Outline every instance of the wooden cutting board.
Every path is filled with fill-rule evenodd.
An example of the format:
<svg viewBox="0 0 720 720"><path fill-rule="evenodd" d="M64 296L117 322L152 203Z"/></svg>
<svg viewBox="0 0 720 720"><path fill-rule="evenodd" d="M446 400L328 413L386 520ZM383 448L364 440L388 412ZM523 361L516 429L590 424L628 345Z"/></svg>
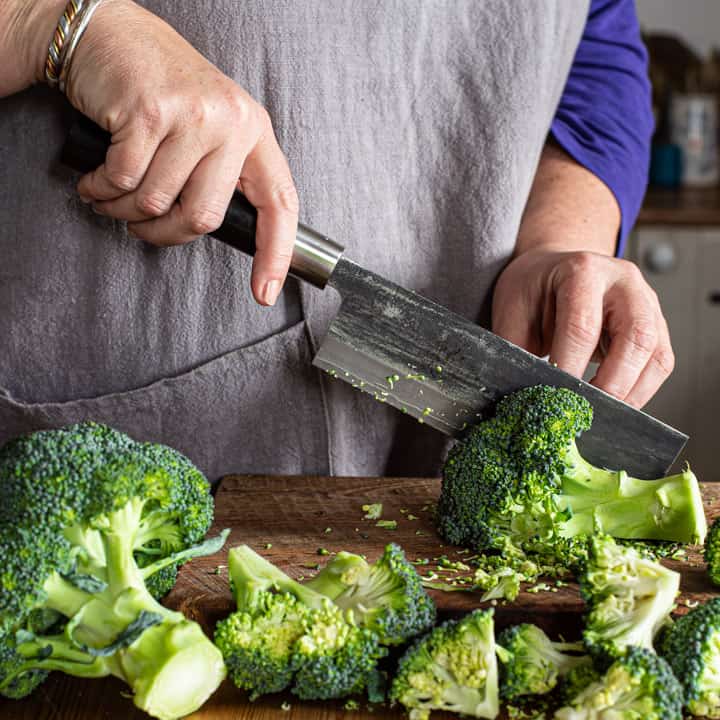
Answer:
<svg viewBox="0 0 720 720"><path fill-rule="evenodd" d="M313 574L315 565L327 560L316 553L321 547L331 552L348 550L363 554L373 561L389 541L400 543L410 559L447 556L451 559L462 559L456 548L443 544L434 531L430 507L439 494L439 480L425 479L232 476L224 479L217 491L215 521L211 535L226 527L233 529L225 550L218 555L194 560L182 568L177 584L164 603L198 621L210 635L216 621L234 610L227 579L226 550L234 544L247 543L296 578ZM114 679L82 681L55 673L31 697L21 701L0 700L0 717L4 720L140 720L145 717L123 694L124 686ZM342 702L302 703L291 696L269 696L250 704L242 693L227 681L201 711L191 716L194 720L317 720L382 720L403 717L402 711L382 708L345 712ZM496 626L501 627L521 621L537 623L551 633L560 633L570 639L579 632L583 606L575 583L552 592L521 592L515 603L496 606ZM667 561L668 565L683 573L678 612L686 612L686 602L704 602L718 593L708 582L700 555L691 550L686 561ZM479 606L476 593L432 591L441 617L461 614ZM362 504L383 503L383 518L397 520L397 530L377 528L374 521L363 519ZM705 485L703 489L708 520L720 514L720 485ZM419 567L421 573L431 569L433 565ZM281 708L283 701L290 704L288 711Z"/></svg>

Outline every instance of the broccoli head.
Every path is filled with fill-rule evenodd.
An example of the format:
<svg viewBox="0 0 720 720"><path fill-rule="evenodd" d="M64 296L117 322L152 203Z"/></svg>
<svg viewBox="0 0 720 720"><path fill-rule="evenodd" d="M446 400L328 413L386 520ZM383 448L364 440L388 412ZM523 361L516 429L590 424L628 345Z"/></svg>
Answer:
<svg viewBox="0 0 720 720"><path fill-rule="evenodd" d="M12 441L0 449L0 483L4 489L0 513L0 693L16 699L30 693L52 670L82 677L118 676L130 686L136 706L159 718L173 718L194 711L214 691L225 675L222 657L197 624L161 606L152 594L167 591L177 565L194 556L218 551L226 536L200 543L212 520L213 504L206 479L184 456L165 446L137 442L115 430L92 422L57 430L41 431Z"/></svg>
<svg viewBox="0 0 720 720"><path fill-rule="evenodd" d="M238 687L249 691L251 699L290 687L293 693L304 699L320 699L339 698L361 692L374 682L378 660L387 653L375 632L355 622L353 611L344 609L319 592L294 580L247 546L238 546L229 552L228 570L238 610L217 625L215 640L225 659L232 679Z"/></svg>
<svg viewBox="0 0 720 720"><path fill-rule="evenodd" d="M399 702L409 711L411 720L427 720L432 710L442 710L478 718L495 718L499 712L498 673L494 635L493 610L475 611L458 620L445 622L414 643L401 658L390 692L392 702Z"/></svg>
<svg viewBox="0 0 720 720"><path fill-rule="evenodd" d="M669 620L679 588L679 574L640 554L635 548L617 544L610 536L597 536L592 538L586 567L580 578L581 595L589 607L585 622L584 640L589 652L596 657L621 655L629 645L653 650L653 642L659 631Z"/></svg>
<svg viewBox="0 0 720 720"><path fill-rule="evenodd" d="M601 717L616 720L682 720L682 689L667 663L653 652L639 648L629 648L624 655L615 660L601 680L591 683L577 694L568 705L558 710L554 715L555 720L596 720Z"/></svg>
<svg viewBox="0 0 720 720"><path fill-rule="evenodd" d="M564 545L564 541L601 532L620 538L702 542L707 531L698 481L689 468L680 474L656 480L642 480L629 477L624 470L615 471L594 467L581 456L575 439L592 425L592 408L586 400L570 390L545 386L533 386L515 392L498 402L494 416L471 428L465 437L452 448L444 465L442 488L438 506L439 531L447 541L482 549L501 548L508 538L520 548L529 542Z"/></svg>
<svg viewBox="0 0 720 720"><path fill-rule="evenodd" d="M715 718L720 718L720 598L713 598L706 603L691 610L685 615L677 619L663 635L659 650L668 662L684 688L685 706L694 715Z"/></svg>
<svg viewBox="0 0 720 720"><path fill-rule="evenodd" d="M707 573L712 583L716 585L720 586L720 517L715 519L709 530L704 543L704 559L707 565Z"/></svg>
<svg viewBox="0 0 720 720"><path fill-rule="evenodd" d="M430 629L434 624L436 614L435 605L428 595L414 566L408 562L401 548L395 544L389 544L375 563L370 564L361 556L346 552L340 552L313 578L303 584L331 599L336 605L345 610L352 610L355 622L378 633L381 643L391 645L402 643Z"/></svg>
<svg viewBox="0 0 720 720"><path fill-rule="evenodd" d="M556 687L560 678L565 676L575 668L592 665L590 656L583 654L583 646L582 642L574 643L554 642L538 627L532 624L520 624L506 629L497 637L498 655L500 662L500 696L508 700L513 700L522 696L546 694Z"/></svg>

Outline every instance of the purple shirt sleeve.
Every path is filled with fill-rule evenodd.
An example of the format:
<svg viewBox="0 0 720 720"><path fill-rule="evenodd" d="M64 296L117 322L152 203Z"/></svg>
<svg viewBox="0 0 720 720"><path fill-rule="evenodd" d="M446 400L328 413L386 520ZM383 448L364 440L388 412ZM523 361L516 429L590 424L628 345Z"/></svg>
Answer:
<svg viewBox="0 0 720 720"><path fill-rule="evenodd" d="M654 124L651 103L651 90L647 72L647 53L641 38L634 0L591 0L589 16L569 74L567 82L551 127L551 133L563 149L605 183L617 199L622 217L616 255L622 255L628 235L638 215L647 184L651 138Z"/></svg>

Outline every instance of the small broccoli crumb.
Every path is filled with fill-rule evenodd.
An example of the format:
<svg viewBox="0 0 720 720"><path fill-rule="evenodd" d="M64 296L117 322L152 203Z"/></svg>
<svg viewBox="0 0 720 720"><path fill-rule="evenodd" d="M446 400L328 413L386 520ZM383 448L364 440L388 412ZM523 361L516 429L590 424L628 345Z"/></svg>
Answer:
<svg viewBox="0 0 720 720"><path fill-rule="evenodd" d="M267 550L271 549L273 547L272 543L266 543L264 547Z"/></svg>
<svg viewBox="0 0 720 720"><path fill-rule="evenodd" d="M416 530L415 533L415 535L419 536L423 536L426 534L420 530Z"/></svg>
<svg viewBox="0 0 720 720"><path fill-rule="evenodd" d="M359 703L353 699L348 699L344 705L344 709L347 711L355 711L359 710Z"/></svg>
<svg viewBox="0 0 720 720"><path fill-rule="evenodd" d="M382 515L383 506L382 503L375 503L371 504L366 504L362 506L362 510L365 512L364 519L379 519Z"/></svg>
<svg viewBox="0 0 720 720"><path fill-rule="evenodd" d="M331 533L332 531L332 527L327 527L324 529L324 533L327 534Z"/></svg>
<svg viewBox="0 0 720 720"><path fill-rule="evenodd" d="M419 518L419 517L410 513L408 513L406 517L407 517L407 519L412 521L414 520L418 520Z"/></svg>
<svg viewBox="0 0 720 720"><path fill-rule="evenodd" d="M314 570L318 570L321 566L317 563L314 563L308 562L306 563L302 563L301 567L308 569Z"/></svg>
<svg viewBox="0 0 720 720"><path fill-rule="evenodd" d="M317 554L321 556L326 556L330 554L328 550L326 548L322 548L322 547L317 549Z"/></svg>
<svg viewBox="0 0 720 720"><path fill-rule="evenodd" d="M218 575L220 575L222 570L227 566L224 565L218 565L212 572L211 570L211 574Z"/></svg>
<svg viewBox="0 0 720 720"><path fill-rule="evenodd" d="M393 520L379 520L376 522L376 526L384 529L393 530L397 529L397 521Z"/></svg>
<svg viewBox="0 0 720 720"><path fill-rule="evenodd" d="M290 703L286 701L285 701L280 705L281 710L286 712L291 710L291 706L292 707Z"/></svg>

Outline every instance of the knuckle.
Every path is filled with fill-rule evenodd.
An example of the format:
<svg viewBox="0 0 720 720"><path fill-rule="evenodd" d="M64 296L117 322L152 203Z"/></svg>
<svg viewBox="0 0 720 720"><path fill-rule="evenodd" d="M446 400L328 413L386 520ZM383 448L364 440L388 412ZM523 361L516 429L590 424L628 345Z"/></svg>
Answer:
<svg viewBox="0 0 720 720"><path fill-rule="evenodd" d="M594 344L597 340L597 333L594 322L591 319L580 314L570 315L567 321L565 332L570 339L579 345L586 346Z"/></svg>
<svg viewBox="0 0 720 720"><path fill-rule="evenodd" d="M573 254L565 261L572 275L585 275L595 271L597 268L598 257L592 253L585 251L580 251Z"/></svg>
<svg viewBox="0 0 720 720"><path fill-rule="evenodd" d="M623 266L628 279L634 284L645 284L645 279L638 265L633 262L626 260L622 260Z"/></svg>
<svg viewBox="0 0 720 720"><path fill-rule="evenodd" d="M140 180L139 176L130 170L123 167L116 168L114 167L106 167L104 175L106 180L112 187L125 192L130 192L134 190L138 187Z"/></svg>
<svg viewBox="0 0 720 720"><path fill-rule="evenodd" d="M254 103L236 84L230 83L225 93L225 99L230 112L230 117L237 123L243 125L248 121L251 115L251 107Z"/></svg>
<svg viewBox="0 0 720 720"><path fill-rule="evenodd" d="M646 320L638 320L631 325L625 335L627 341L635 350L643 354L650 354L656 349L658 338L657 332L653 325Z"/></svg>
<svg viewBox="0 0 720 720"><path fill-rule="evenodd" d="M209 205L195 207L189 212L187 220L187 227L192 234L198 236L205 235L219 228L223 221L224 213L218 207Z"/></svg>
<svg viewBox="0 0 720 720"><path fill-rule="evenodd" d="M297 191L291 178L287 177L275 181L272 185L270 191L271 204L277 209L283 212L293 215L298 215L299 211L299 200Z"/></svg>
<svg viewBox="0 0 720 720"><path fill-rule="evenodd" d="M138 194L136 201L136 206L139 211L145 215L156 217L166 214L172 206L174 199L169 195L161 191L153 191L151 192Z"/></svg>
<svg viewBox="0 0 720 720"><path fill-rule="evenodd" d="M136 116L137 120L141 123L145 130L152 134L156 132L163 126L167 112L165 105L159 98L146 98L141 104Z"/></svg>
<svg viewBox="0 0 720 720"><path fill-rule="evenodd" d="M657 349L652 358L652 359L655 364L666 377L672 373L675 367L675 357L674 353L670 347L663 347Z"/></svg>

